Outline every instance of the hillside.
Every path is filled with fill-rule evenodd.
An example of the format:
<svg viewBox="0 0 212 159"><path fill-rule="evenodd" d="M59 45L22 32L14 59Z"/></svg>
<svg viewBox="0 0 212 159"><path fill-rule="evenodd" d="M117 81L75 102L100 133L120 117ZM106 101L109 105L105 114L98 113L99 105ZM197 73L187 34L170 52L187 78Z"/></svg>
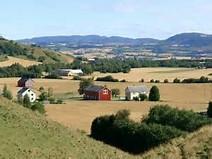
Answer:
<svg viewBox="0 0 212 159"><path fill-rule="evenodd" d="M123 37L117 36L113 36L109 37L105 36L93 35L82 36L78 35L73 35L71 36L56 36L40 37L36 37L31 39L27 39L19 40L19 42L27 44L37 44L43 46L51 44L66 43L66 44L79 45L83 46L84 45L142 45L146 43L157 43L158 41L159 40L148 38L140 38L136 39Z"/></svg>
<svg viewBox="0 0 212 159"><path fill-rule="evenodd" d="M62 54L48 50L37 47L34 45L27 46L19 44L15 43L17 42L7 40L2 38L0 38L0 56L3 57L10 56L18 58L22 58L22 59L46 63L63 62L69 62L73 60L70 56ZM6 59L5 59L6 61L8 60ZM3 61L5 60L0 60Z"/></svg>
<svg viewBox="0 0 212 159"><path fill-rule="evenodd" d="M30 39L25 39L17 41L24 44L36 44L41 46L45 48L49 48L55 50L68 50L82 48L92 48L105 47L110 46L114 48L118 48L123 47L122 52L126 46L130 47L129 51L148 50L152 52L157 54L164 53L170 53L181 56L182 55L201 56L201 54L205 54L208 56L212 56L212 35L210 35L199 33L181 33L183 34L178 34L171 37L167 39L161 40L150 38L130 38L115 36L110 37L94 35L81 36L77 35L73 36L55 36L41 37L37 37Z"/></svg>
<svg viewBox="0 0 212 159"><path fill-rule="evenodd" d="M206 127L195 133L185 138L182 137L174 140L170 144L163 145L148 152L142 156L133 156L111 147L100 142L94 141L81 132L77 132L62 126L54 122L45 119L45 117L24 108L5 99L0 96L0 125L1 129L0 134L1 138L0 139L1 144L0 147L0 158L39 158L39 159L46 158L51 158L92 159L94 158L99 159L119 159L144 158L191 158L189 157L198 158L209 158L212 153L212 127Z"/></svg>

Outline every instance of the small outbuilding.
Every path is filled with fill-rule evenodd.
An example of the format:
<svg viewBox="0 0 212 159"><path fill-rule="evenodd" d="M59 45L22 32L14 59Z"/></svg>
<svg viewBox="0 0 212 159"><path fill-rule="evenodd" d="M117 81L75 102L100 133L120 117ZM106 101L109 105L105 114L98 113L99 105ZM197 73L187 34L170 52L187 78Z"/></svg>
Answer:
<svg viewBox="0 0 212 159"><path fill-rule="evenodd" d="M125 90L126 101L127 100L134 100L135 98L139 98L140 94L144 94L148 96L149 92L149 89L144 85L140 86L128 86Z"/></svg>
<svg viewBox="0 0 212 159"><path fill-rule="evenodd" d="M78 76L83 75L83 71L80 69L58 69L56 72L59 74L57 75L64 76Z"/></svg>
<svg viewBox="0 0 212 159"><path fill-rule="evenodd" d="M90 86L89 86L85 89L84 98L86 100L95 100L110 101L112 98L112 94L111 90L107 88L102 86L92 85Z"/></svg>
<svg viewBox="0 0 212 159"><path fill-rule="evenodd" d="M32 88L35 82L30 78L22 77L17 83L17 87L23 87L28 88Z"/></svg>
<svg viewBox="0 0 212 159"><path fill-rule="evenodd" d="M28 88L25 87L25 88L20 89L17 94L18 98L22 98L23 99L25 95L28 95L30 102L35 102L36 98L36 94L32 89Z"/></svg>

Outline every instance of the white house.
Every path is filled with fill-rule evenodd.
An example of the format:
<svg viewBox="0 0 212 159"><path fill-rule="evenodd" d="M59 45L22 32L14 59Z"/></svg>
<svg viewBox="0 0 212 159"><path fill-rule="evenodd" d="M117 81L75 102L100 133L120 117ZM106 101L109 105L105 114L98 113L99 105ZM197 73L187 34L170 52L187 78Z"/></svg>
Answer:
<svg viewBox="0 0 212 159"><path fill-rule="evenodd" d="M84 72L80 69L58 69L57 72L60 76L71 76L82 75L83 73Z"/></svg>
<svg viewBox="0 0 212 159"><path fill-rule="evenodd" d="M125 90L126 101L127 100L134 100L134 98L137 98L138 96L138 99L140 94L144 94L148 96L149 92L149 90L146 86L142 85L144 86L128 86Z"/></svg>
<svg viewBox="0 0 212 159"><path fill-rule="evenodd" d="M28 96L30 100L30 102L35 102L36 98L36 94L32 89L28 88L23 88L19 90L17 94L18 97L23 99L25 95L29 95Z"/></svg>

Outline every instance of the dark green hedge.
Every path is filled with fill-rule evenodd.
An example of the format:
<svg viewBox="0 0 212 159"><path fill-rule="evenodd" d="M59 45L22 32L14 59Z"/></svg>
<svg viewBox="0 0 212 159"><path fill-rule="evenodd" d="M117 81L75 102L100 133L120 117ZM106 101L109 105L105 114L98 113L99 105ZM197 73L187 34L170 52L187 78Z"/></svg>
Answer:
<svg viewBox="0 0 212 159"><path fill-rule="evenodd" d="M182 110L180 110L176 108L172 108L166 105L161 105L163 106L156 106L151 109L147 118L145 121L148 123L155 123L159 124L172 126L182 130L191 132L196 130L204 125L212 123L210 119L209 119L205 116L203 116L192 111Z"/></svg>
<svg viewBox="0 0 212 159"><path fill-rule="evenodd" d="M108 144L115 146L125 151L127 151L134 154L138 154L153 147L158 146L158 145L166 142L176 137L180 136L185 133L173 127L160 125L158 124L154 124L138 123L131 121L128 119L122 119L118 118L114 115L110 115L112 116L107 116L99 117L94 120L92 124L91 131L91 137L92 137L98 140L103 141Z"/></svg>

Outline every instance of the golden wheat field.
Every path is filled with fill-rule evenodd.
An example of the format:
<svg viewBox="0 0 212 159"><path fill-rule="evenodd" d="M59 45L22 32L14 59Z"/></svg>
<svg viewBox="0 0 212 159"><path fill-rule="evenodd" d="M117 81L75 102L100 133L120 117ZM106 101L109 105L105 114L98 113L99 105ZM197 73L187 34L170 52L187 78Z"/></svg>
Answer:
<svg viewBox="0 0 212 159"><path fill-rule="evenodd" d="M180 80L187 78L200 78L200 76L205 76L209 77L208 74L212 73L212 69L204 69L186 68L165 68L158 67L160 68L137 68L133 69L128 73L102 73L96 72L91 75L91 77L97 78L98 77L103 77L108 75L112 75L115 78L121 80L125 79L126 80L132 82L137 82L143 79L147 82L148 82L152 79L156 80L160 80L162 82L166 79L168 79L171 83L175 78L182 79Z"/></svg>
<svg viewBox="0 0 212 159"><path fill-rule="evenodd" d="M21 59L20 58L12 57L8 56L8 60L1 62L0 63L0 67L4 67L11 66L13 64L18 63L25 67L28 67L29 66L41 64L40 62L33 61Z"/></svg>
<svg viewBox="0 0 212 159"><path fill-rule="evenodd" d="M131 112L131 118L136 120L140 120L143 115L147 114L150 108L155 105L160 104L168 104L174 107L197 111L204 111L207 109L208 103L212 98L212 84L179 84L167 83L169 84L161 83L157 84L147 83L143 83L150 89L152 85L156 85L159 87L161 95L161 102L139 102L117 101L104 102L98 101L87 101L64 98L70 94L74 96L78 95L77 90L79 86L79 81L67 80L34 79L35 83L35 89L37 93L39 88L42 86L46 89L50 87L53 88L56 97L61 97L65 99L65 104L57 105L46 105L47 117L53 120L61 123L67 126L77 129L83 130L89 133L92 120L98 116L108 114L114 113L121 109L129 109ZM124 96L124 90L127 86L136 85L141 85L141 83L135 82L118 83L102 82L96 82L96 84L101 85L105 85L110 88L119 88L121 92L121 96ZM16 87L19 78L4 78L0 80L0 88L2 88L4 84L7 84L9 89L12 90L13 96L15 96L17 91L21 88Z"/></svg>

